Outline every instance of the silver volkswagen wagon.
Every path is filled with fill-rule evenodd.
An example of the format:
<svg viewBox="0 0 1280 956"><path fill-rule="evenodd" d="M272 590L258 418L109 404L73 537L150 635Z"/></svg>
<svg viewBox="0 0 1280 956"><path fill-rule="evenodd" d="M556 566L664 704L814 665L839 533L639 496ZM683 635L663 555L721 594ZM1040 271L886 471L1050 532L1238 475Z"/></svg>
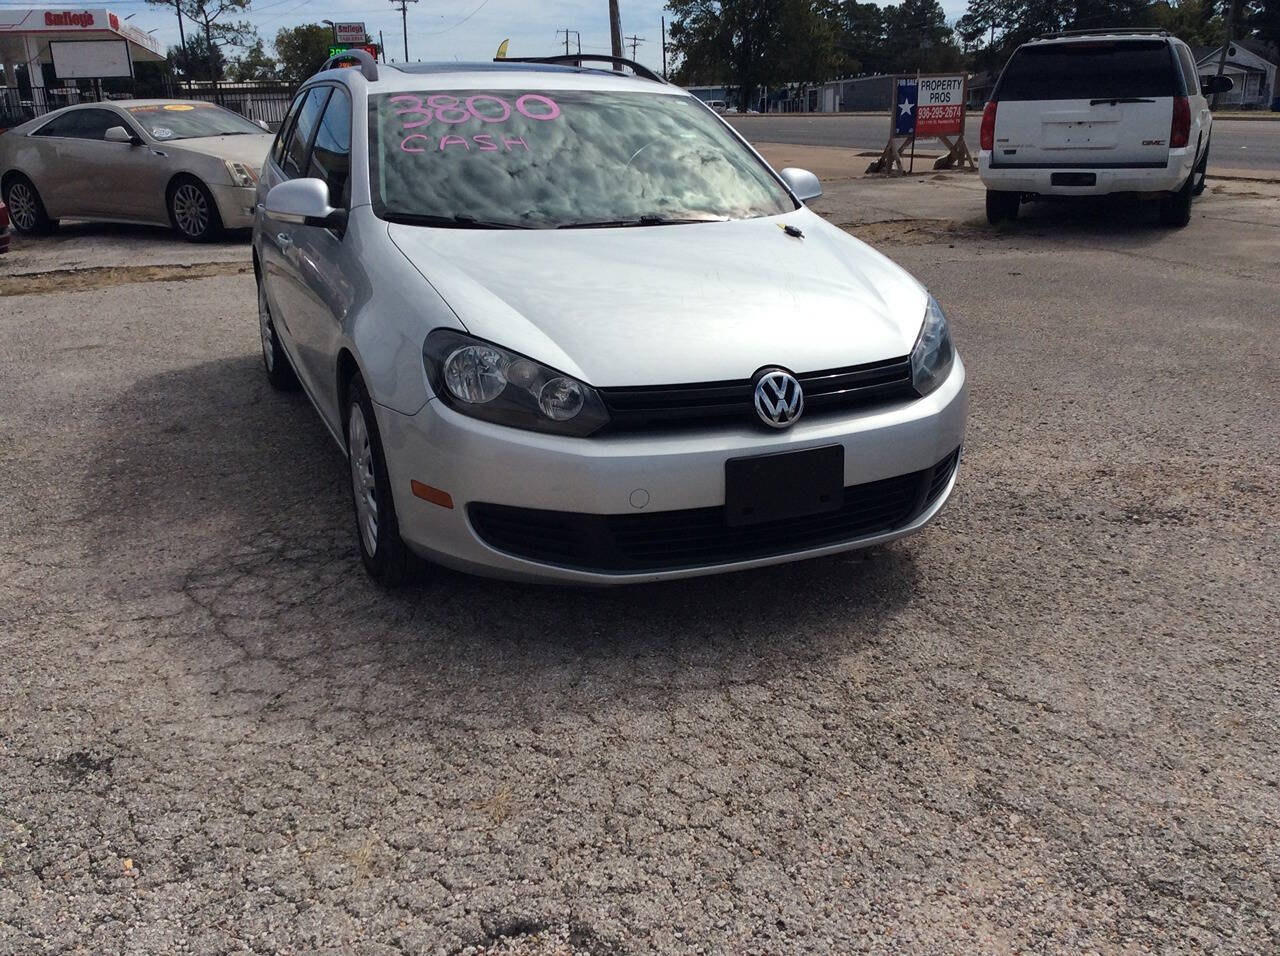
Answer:
<svg viewBox="0 0 1280 956"><path fill-rule="evenodd" d="M697 99L634 63L611 60L600 70L561 57L477 64L385 66L357 52L355 66L322 70L301 87L263 168L252 241L266 376L278 389L301 385L348 458L358 544L370 575L386 585L401 582L415 557L464 570L518 579L591 584L650 581L762 566L884 542L919 530L942 509L955 484L967 408L965 373L940 306L906 271L804 206L822 192L814 175L794 168L775 173L737 133Z"/></svg>

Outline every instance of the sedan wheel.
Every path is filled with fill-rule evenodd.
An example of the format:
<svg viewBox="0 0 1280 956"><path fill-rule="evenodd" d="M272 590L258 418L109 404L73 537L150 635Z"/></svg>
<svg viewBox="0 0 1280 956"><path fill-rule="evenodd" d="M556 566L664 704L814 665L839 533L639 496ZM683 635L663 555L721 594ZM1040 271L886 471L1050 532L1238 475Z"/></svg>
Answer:
<svg viewBox="0 0 1280 956"><path fill-rule="evenodd" d="M397 586L405 580L410 563L410 555L400 535L396 511L372 402L361 379L357 375L349 384L346 414L346 439L352 495L359 547L365 568L375 581L385 586Z"/></svg>
<svg viewBox="0 0 1280 956"><path fill-rule="evenodd" d="M372 557L376 557L378 548L378 508L377 495L368 430L363 412L358 403L352 403L348 425L348 450L358 529L366 552Z"/></svg>
<svg viewBox="0 0 1280 956"><path fill-rule="evenodd" d="M171 219L176 229L188 240L197 242L208 241L217 237L221 232L222 226L219 214L211 196L203 185L191 178L180 182L171 190L169 202Z"/></svg>
<svg viewBox="0 0 1280 956"><path fill-rule="evenodd" d="M298 387L298 381L289 359L280 342L263 285L260 279L258 285L258 312L263 359L265 369L268 380L272 387L281 391L292 391Z"/></svg>
<svg viewBox="0 0 1280 956"><path fill-rule="evenodd" d="M35 187L24 177L18 176L13 179L8 188L5 199L12 223L19 232L28 234L46 232L54 226L55 222L48 217L41 199Z"/></svg>

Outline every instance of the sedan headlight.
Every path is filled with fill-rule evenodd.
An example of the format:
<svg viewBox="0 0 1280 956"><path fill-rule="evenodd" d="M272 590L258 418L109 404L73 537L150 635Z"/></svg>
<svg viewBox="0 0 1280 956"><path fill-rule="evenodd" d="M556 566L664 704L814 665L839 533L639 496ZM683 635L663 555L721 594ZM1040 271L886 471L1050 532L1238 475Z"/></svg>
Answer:
<svg viewBox="0 0 1280 956"><path fill-rule="evenodd" d="M911 354L912 383L921 397L933 392L946 378L954 361L954 352L947 321L940 306L933 297L929 296L922 328Z"/></svg>
<svg viewBox="0 0 1280 956"><path fill-rule="evenodd" d="M259 177L258 171L243 163L230 161L226 161L225 164L233 184L240 187L253 187L258 183Z"/></svg>
<svg viewBox="0 0 1280 956"><path fill-rule="evenodd" d="M434 392L449 406L463 414L504 425L538 431L577 436L592 434L610 420L599 394L588 385L519 354L452 330L438 329L429 334L424 345L424 364Z"/></svg>

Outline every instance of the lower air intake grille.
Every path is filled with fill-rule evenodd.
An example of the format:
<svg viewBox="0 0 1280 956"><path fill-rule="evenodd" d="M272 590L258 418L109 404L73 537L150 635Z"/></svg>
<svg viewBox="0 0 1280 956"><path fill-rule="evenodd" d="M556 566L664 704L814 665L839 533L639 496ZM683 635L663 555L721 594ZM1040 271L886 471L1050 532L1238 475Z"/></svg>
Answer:
<svg viewBox="0 0 1280 956"><path fill-rule="evenodd" d="M467 513L478 535L493 548L536 562L605 573L628 573L703 566L785 554L877 535L902 527L935 502L947 486L958 460L958 449L931 468L883 480L846 487L841 507L837 511L741 527L727 526L723 506L644 514L598 515L471 503Z"/></svg>

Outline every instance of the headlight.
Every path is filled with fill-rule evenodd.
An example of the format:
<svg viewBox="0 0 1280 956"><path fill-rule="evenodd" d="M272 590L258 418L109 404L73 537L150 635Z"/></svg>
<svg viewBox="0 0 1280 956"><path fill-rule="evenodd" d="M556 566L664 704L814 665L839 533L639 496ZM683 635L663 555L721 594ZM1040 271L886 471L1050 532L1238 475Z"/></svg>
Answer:
<svg viewBox="0 0 1280 956"><path fill-rule="evenodd" d="M954 358L954 351L946 318L936 300L929 296L922 328L911 354L911 364L913 384L920 396L928 395L944 381L950 371Z"/></svg>
<svg viewBox="0 0 1280 956"><path fill-rule="evenodd" d="M598 393L589 386L529 358L453 330L437 329L429 334L424 345L424 364L434 392L450 407L466 415L501 424L531 430L577 436L589 435L608 422L608 413Z"/></svg>
<svg viewBox="0 0 1280 956"><path fill-rule="evenodd" d="M233 184L242 187L252 187L256 185L259 178L258 171L243 163L226 161L225 164Z"/></svg>

